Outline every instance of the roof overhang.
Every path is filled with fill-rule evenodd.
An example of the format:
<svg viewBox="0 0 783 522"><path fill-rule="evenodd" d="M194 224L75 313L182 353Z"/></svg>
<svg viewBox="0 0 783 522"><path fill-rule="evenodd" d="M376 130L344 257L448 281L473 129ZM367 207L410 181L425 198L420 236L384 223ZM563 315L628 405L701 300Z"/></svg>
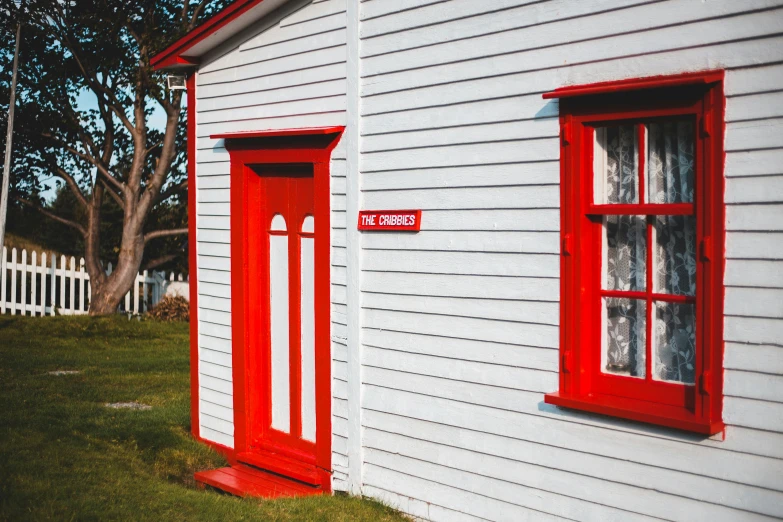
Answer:
<svg viewBox="0 0 783 522"><path fill-rule="evenodd" d="M235 0L225 8L183 36L168 47L151 58L151 65L156 70L172 70L186 68L191 68L198 65L205 54L214 49L285 3L288 0Z"/></svg>

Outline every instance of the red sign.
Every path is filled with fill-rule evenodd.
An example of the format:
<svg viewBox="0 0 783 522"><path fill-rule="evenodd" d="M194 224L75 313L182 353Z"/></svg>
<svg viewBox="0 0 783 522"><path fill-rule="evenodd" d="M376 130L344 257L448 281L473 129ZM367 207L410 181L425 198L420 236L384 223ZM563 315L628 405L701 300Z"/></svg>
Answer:
<svg viewBox="0 0 783 522"><path fill-rule="evenodd" d="M358 230L377 230L420 231L421 210L365 210L359 212Z"/></svg>

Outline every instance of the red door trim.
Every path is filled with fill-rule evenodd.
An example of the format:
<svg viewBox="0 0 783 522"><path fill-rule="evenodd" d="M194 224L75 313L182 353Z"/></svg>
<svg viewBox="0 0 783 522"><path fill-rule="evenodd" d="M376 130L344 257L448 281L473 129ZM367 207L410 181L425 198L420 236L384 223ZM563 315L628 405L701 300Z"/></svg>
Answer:
<svg viewBox="0 0 783 522"><path fill-rule="evenodd" d="M255 287L248 280L248 255L257 234L249 234L249 227L259 228L248 222L248 208L255 203L247 186L248 177L255 174L246 165L262 163L313 163L314 176L315 252L315 292L316 311L315 322L316 354L330 353L330 202L329 178L331 152L338 142L344 128L330 128L331 132L268 134L244 134L226 139L226 148L229 152L231 164L231 258L232 310L232 353L234 392L234 456L249 450L249 416L254 414L248 408L248 398L262 391L248 389L249 384L245 375L248 340L261 326L247 313L254 299L250 294ZM316 465L323 491L331 491L331 359L316 355ZM296 224L289 224L289 233L294 233ZM258 369L266 374L267 369Z"/></svg>
<svg viewBox="0 0 783 522"><path fill-rule="evenodd" d="M189 293L190 307L190 315L189 319L190 337L191 407L191 430L194 437L200 440L199 401L198 337L198 295L196 223L196 209L197 203L196 178L196 73L189 75L187 79L187 148L188 216Z"/></svg>

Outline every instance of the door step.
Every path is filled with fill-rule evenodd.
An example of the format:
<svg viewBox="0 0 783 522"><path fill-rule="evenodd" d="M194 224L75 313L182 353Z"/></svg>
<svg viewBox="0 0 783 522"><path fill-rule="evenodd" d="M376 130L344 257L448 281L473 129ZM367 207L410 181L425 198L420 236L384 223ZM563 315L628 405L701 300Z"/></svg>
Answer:
<svg viewBox="0 0 783 522"><path fill-rule="evenodd" d="M308 496L322 494L323 490L319 487L313 487L261 470L240 464L232 466L213 470L199 472L195 473L195 479L199 484L207 485L239 497L261 497L265 498L294 497Z"/></svg>
<svg viewBox="0 0 783 522"><path fill-rule="evenodd" d="M284 476L311 486L320 486L320 481L319 475L313 465L309 466L298 461L278 454L267 454L261 455L249 452L245 452L237 454L237 460L242 463L276 474Z"/></svg>

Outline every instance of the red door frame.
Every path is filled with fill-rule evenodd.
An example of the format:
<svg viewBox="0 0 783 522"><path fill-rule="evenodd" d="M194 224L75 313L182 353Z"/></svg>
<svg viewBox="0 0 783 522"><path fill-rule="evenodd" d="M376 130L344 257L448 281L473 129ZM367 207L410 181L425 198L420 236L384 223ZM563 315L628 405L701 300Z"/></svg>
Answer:
<svg viewBox="0 0 783 522"><path fill-rule="evenodd" d="M260 164L312 164L314 174L315 276L316 424L316 441L315 464L322 490L331 491L331 394L330 315L330 168L331 152L339 141L344 127L314 128L213 135L213 139L224 139L230 157L231 205L232 354L234 393L234 456L247 451L251 434L249 430L249 419L261 402L254 398L265 396L266 390L250 389L245 373L249 340L261 326L247 312L257 296L251 294L253 286L249 280L248 257L249 250L261 248L260 240L266 241L266 234L250 234L249 230L261 230L249 222L249 205L253 204L246 189L249 177L258 175L247 165Z"/></svg>

